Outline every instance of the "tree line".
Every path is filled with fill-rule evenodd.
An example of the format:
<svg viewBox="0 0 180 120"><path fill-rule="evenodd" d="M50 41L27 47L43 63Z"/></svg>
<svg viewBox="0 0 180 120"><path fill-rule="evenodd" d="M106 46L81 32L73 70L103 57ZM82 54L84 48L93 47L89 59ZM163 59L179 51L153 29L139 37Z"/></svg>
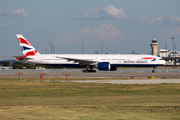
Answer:
<svg viewBox="0 0 180 120"><path fill-rule="evenodd" d="M24 63L17 61L15 62L11 65L10 64L10 62L8 61L4 61L3 64L3 66L8 66L13 66L13 69L36 69L36 67L43 67L47 69L53 69L62 68L64 67L53 66L55 67L50 66L36 65L37 64Z"/></svg>
<svg viewBox="0 0 180 120"><path fill-rule="evenodd" d="M11 65L10 64L10 62L8 61L4 61L3 64L3 66L8 66L13 66L13 69L36 69L36 65L31 64L27 63L23 63L18 61L15 62Z"/></svg>

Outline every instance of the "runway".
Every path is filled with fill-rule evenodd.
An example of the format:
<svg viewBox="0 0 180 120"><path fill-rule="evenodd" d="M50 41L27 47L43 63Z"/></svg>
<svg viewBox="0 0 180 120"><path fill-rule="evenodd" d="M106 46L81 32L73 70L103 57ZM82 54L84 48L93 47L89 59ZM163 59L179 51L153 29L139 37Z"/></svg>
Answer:
<svg viewBox="0 0 180 120"><path fill-rule="evenodd" d="M180 79L142 79L144 80L140 79L142 80L134 79L136 80L88 80L78 81L74 81L72 82L87 83L102 83L117 84L178 84L180 83Z"/></svg>
<svg viewBox="0 0 180 120"><path fill-rule="evenodd" d="M131 78L131 76L134 76L136 78L148 78L148 76L155 76L155 78L160 78L164 77L168 78L172 77L170 78L175 78L180 77L180 73L178 72L161 72L155 73L145 72L141 73L137 72L128 73L112 72L106 72L90 73L81 73L77 72L79 73L71 73L72 74L68 77L78 77L80 78L84 77L88 78L86 77L95 78ZM48 72L44 72L47 73L46 77L63 77L65 76L61 73L68 73L70 72L61 72L57 73L59 72L54 73ZM23 72L22 77L36 77L40 76L38 74L39 72L35 73L24 73ZM13 73L0 73L0 77L15 77L17 76L15 72ZM41 71L40 73L42 73Z"/></svg>
<svg viewBox="0 0 180 120"><path fill-rule="evenodd" d="M71 75L69 77L69 81L72 82L76 82L83 83L81 82L92 83L101 83L118 84L165 84L163 83L170 84L175 84L180 83L180 73L178 72L161 72L155 73L145 72L141 73L137 72L128 73L112 72L107 72L89 73L81 73L77 72L79 73L71 73ZM61 73L53 73L49 72L45 77L44 75L44 79L46 79L46 77L66 77ZM95 78L105 78L107 79L106 80L71 80L74 78ZM0 73L0 77L19 77L14 73ZM38 73L23 73L21 77L39 77ZM155 76L155 79L148 79L148 76ZM120 80L120 78L123 78L128 80ZM130 79L133 75L135 79ZM112 77L114 79L112 80L110 80ZM108 80L107 80L108 77L110 79ZM117 80L114 80L115 78Z"/></svg>

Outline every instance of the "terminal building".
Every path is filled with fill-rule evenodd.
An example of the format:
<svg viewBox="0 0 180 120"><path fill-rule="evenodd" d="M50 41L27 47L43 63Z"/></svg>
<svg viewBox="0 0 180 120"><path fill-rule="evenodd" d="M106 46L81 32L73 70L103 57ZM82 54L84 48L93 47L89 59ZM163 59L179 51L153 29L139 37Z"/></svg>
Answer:
<svg viewBox="0 0 180 120"><path fill-rule="evenodd" d="M159 50L160 56L161 57L165 60L167 61L167 65L173 65L173 63L176 65L180 65L180 52L175 50L174 49L174 53L172 49L172 51L170 51L167 49L161 49Z"/></svg>

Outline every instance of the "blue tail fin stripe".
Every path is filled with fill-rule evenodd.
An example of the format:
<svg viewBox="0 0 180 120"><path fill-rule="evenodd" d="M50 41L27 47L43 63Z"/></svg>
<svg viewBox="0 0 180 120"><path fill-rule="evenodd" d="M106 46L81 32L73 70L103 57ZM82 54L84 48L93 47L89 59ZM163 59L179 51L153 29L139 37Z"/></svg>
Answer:
<svg viewBox="0 0 180 120"><path fill-rule="evenodd" d="M27 50L29 50L33 48L29 48L27 47L23 46L21 47L22 51Z"/></svg>

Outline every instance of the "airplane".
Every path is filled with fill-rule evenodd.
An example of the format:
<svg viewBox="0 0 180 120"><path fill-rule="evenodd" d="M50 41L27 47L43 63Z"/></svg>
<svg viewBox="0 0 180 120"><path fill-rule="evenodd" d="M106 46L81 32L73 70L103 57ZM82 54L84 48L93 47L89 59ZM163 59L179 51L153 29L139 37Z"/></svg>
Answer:
<svg viewBox="0 0 180 120"><path fill-rule="evenodd" d="M138 54L139 55L131 54L40 54L24 37L20 34L16 35L23 53L25 55L21 56L13 56L11 57L16 57L17 60L20 60L36 64L52 66L65 67L83 67L86 69L82 70L83 73L88 72L95 72L97 71L92 68L97 68L98 70L107 71L116 71L118 66L119 67L153 67L152 73L153 72L155 72L155 68L157 68L157 66L161 66L166 63L161 57L153 56L154 55Z"/></svg>

